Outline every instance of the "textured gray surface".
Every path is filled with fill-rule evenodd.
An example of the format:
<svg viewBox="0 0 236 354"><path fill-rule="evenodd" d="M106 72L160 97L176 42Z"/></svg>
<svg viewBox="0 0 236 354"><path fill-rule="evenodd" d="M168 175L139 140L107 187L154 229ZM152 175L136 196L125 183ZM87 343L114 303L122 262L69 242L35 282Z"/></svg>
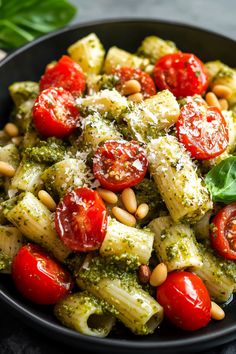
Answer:
<svg viewBox="0 0 236 354"><path fill-rule="evenodd" d="M130 17L154 18L163 19L179 22L183 22L213 30L229 36L236 39L236 0L215 1L211 0L109 0L70 0L80 8L77 16L73 22L76 23L105 18ZM0 304L0 327L1 331L0 342L0 354L63 354L68 351L72 354L79 353L65 346L53 342L27 327L20 321L14 318L4 306ZM204 354L236 354L236 343L232 343L207 352Z"/></svg>
<svg viewBox="0 0 236 354"><path fill-rule="evenodd" d="M236 0L170 0L71 0L72 3L79 7L79 11L77 16L73 22L76 23L93 19L97 19L123 17L131 17L154 18L179 22L183 22L202 27L236 38Z"/></svg>

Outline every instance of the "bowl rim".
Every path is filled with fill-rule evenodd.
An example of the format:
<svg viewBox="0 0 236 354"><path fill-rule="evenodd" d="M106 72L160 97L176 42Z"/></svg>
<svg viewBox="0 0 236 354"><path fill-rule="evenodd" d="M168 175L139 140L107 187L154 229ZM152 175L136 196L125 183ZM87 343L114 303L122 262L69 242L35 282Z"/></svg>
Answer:
<svg viewBox="0 0 236 354"><path fill-rule="evenodd" d="M198 344L200 349L201 348L213 347L212 343L216 345L228 342L233 339L236 331L236 323L231 325L227 328L200 335L195 338L175 339L168 342L168 348L166 343L161 343L152 339L149 341L139 341L135 339L99 338L85 335L67 328L59 324L47 322L47 320L25 308L25 306L18 303L12 297L7 295L1 288L0 291L0 299L12 309L16 310L16 315L22 315L22 316L43 329L47 328L47 329L64 335L73 339L79 340L85 344L96 345L100 344L108 349L115 346L121 349L134 349L138 351L145 349L158 349L162 350L181 349L185 350L191 348L192 351L197 350L192 347L194 344ZM155 23L194 30L221 38L236 44L236 40L220 33L197 26L179 21L166 20L155 18L131 17L113 17L108 19L104 19L85 21L80 22L49 33L40 37L33 41L26 44L7 55L4 59L0 61L0 69L6 65L9 61L23 52L33 47L46 40L77 29L107 24L124 23L122 24L143 23Z"/></svg>
<svg viewBox="0 0 236 354"><path fill-rule="evenodd" d="M13 58L31 47L36 45L46 40L69 31L71 30L75 30L78 28L82 28L90 26L109 24L116 23L140 23L144 22L149 23L153 23L166 24L172 26L180 27L184 28L198 31L220 37L222 39L236 43L236 40L223 34L221 34L216 31L206 29L202 27L186 23L179 21L166 20L155 18L133 17L111 17L113 18L86 21L82 21L82 22L66 26L61 29L54 31L39 37L36 39L16 49L15 49L4 58L0 62L0 68Z"/></svg>
<svg viewBox="0 0 236 354"><path fill-rule="evenodd" d="M47 329L52 331L56 331L63 335L69 336L72 339L79 339L85 344L98 344L98 341L107 348L115 346L121 349L127 349L127 347L139 351L147 348L151 350L154 349L185 349L192 348L194 352L192 345L200 343L201 347L207 348L204 344L206 344L210 347L212 342L220 344L219 338L226 337L224 343L228 342L233 339L230 337L236 332L236 324L226 329L215 331L212 333L203 334L195 338L171 340L168 344L168 348L166 343L161 343L155 340L146 341L142 342L137 339L125 339L103 338L88 336L67 328L58 323L51 323L17 303L16 301L7 295L0 288L0 299L9 306L17 311L16 315L22 314L25 318L38 325L43 329Z"/></svg>

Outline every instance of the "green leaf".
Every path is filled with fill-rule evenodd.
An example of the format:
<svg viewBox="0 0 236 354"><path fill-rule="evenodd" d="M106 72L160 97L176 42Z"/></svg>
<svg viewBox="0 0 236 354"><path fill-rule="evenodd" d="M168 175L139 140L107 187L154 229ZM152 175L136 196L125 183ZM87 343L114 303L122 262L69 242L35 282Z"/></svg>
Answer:
<svg viewBox="0 0 236 354"><path fill-rule="evenodd" d="M218 202L222 202L226 204L236 201L236 156L232 156L224 160L220 163L211 169L206 176L205 179L206 184L212 196L213 201Z"/></svg>
<svg viewBox="0 0 236 354"><path fill-rule="evenodd" d="M66 0L10 0L0 0L0 47L5 48L15 48L24 44L44 34L62 27L66 25L74 16L77 9Z"/></svg>

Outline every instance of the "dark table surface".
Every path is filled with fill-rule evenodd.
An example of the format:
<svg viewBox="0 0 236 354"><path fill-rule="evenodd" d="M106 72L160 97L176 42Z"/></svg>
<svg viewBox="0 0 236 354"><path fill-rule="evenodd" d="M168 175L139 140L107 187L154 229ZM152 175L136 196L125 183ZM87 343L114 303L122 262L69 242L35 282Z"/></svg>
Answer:
<svg viewBox="0 0 236 354"><path fill-rule="evenodd" d="M78 23L93 19L97 19L121 17L135 17L164 19L191 24L206 28L226 35L232 38L236 39L236 0L144 0L71 0L79 9L78 13L73 22ZM57 343L53 340L44 336L31 328L13 315L4 305L0 303L0 354L63 354L68 351L72 354L77 353L81 353L81 351L70 348L65 345ZM236 354L236 341L204 352L204 354Z"/></svg>

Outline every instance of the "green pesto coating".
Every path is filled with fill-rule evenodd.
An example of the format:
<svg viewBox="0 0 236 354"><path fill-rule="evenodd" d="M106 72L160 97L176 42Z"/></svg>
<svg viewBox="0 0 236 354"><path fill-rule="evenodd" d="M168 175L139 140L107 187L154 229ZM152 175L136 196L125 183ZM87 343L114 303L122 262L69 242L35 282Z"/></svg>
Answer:
<svg viewBox="0 0 236 354"><path fill-rule="evenodd" d="M7 213L15 207L20 200L22 200L25 194L26 193L22 193L18 196L14 197L10 199L6 199L5 201L1 202L1 206L3 209L3 214L6 215L7 215Z"/></svg>
<svg viewBox="0 0 236 354"><path fill-rule="evenodd" d="M8 163L14 167L16 169L18 166L20 162L20 157L18 149L13 143L11 143L1 147L0 148L0 161L3 161Z"/></svg>
<svg viewBox="0 0 236 354"><path fill-rule="evenodd" d="M9 91L12 98L16 106L17 107L18 107L23 103L29 99L35 99L37 96L39 92L39 87L38 83L30 81L24 81L22 82L16 82L12 84L9 88Z"/></svg>
<svg viewBox="0 0 236 354"><path fill-rule="evenodd" d="M0 271L8 269L10 269L11 263L11 258L5 254L4 253L0 248Z"/></svg>
<svg viewBox="0 0 236 354"><path fill-rule="evenodd" d="M236 264L234 261L225 259L217 255L216 251L214 251L210 245L210 244L209 240L203 240L205 241L204 243L199 245L200 248L203 253L207 252L212 255L211 256L214 261L214 262L219 270L219 272L218 276L220 276L224 274L228 277L235 282L235 290L236 288ZM211 224L211 231L213 228L213 224Z"/></svg>
<svg viewBox="0 0 236 354"><path fill-rule="evenodd" d="M218 256L216 254L211 248L210 246L205 247L200 243L198 247L202 255L203 261L203 266L200 268L193 267L190 270L196 273L204 282L209 292L212 299L217 302L221 303L227 301L235 290L236 289L235 276L235 266L229 262Z"/></svg>
<svg viewBox="0 0 236 354"><path fill-rule="evenodd" d="M111 314L115 316L116 314L117 316L117 311L114 307L110 305L105 301L96 297L92 294L85 290L85 291L82 292L69 295L68 299L66 298L59 302L56 306L54 312L57 317L61 320L64 325L67 323L63 323L63 317L67 316L70 317L73 315L76 310L76 306L84 309L84 312L89 311L91 307L91 305L96 307L97 309L97 314L104 315L108 314L107 315Z"/></svg>
<svg viewBox="0 0 236 354"><path fill-rule="evenodd" d="M133 187L136 197L138 206L139 205L143 203L147 203L149 207L149 211L147 215L144 219L138 221L138 226L142 227L146 225L152 220L160 215L160 211L163 215L166 211L167 214L167 209L164 203L158 190L156 185L153 180L148 178L144 178L142 182Z"/></svg>
<svg viewBox="0 0 236 354"><path fill-rule="evenodd" d="M22 102L12 113L12 121L17 125L21 132L25 133L26 132L29 130L32 124L32 109L34 104L34 100L33 99L29 99L29 100Z"/></svg>
<svg viewBox="0 0 236 354"><path fill-rule="evenodd" d="M156 36L147 36L142 42L140 47L138 48L137 55L144 57L149 59L151 64L155 64L158 59L165 55L173 53L177 51L178 50L176 47L175 43L172 42L167 40L164 40Z"/></svg>
<svg viewBox="0 0 236 354"><path fill-rule="evenodd" d="M60 161L64 159L66 151L66 147L65 143L61 140L56 138L48 138L47 141L41 141L35 146L29 147L24 150L24 154L26 158L39 163L45 163L52 164Z"/></svg>
<svg viewBox="0 0 236 354"><path fill-rule="evenodd" d="M65 264L73 275L76 277L78 273L80 268L83 263L86 256L86 254L80 253L72 253L66 258L65 263Z"/></svg>
<svg viewBox="0 0 236 354"><path fill-rule="evenodd" d="M112 256L106 257L102 257L98 256L91 259L90 263L88 268L81 267L78 273L79 278L81 278L84 282L89 283L93 286L97 284L103 279L107 279L111 280L118 279L121 281L123 287L124 287L128 290L134 287L138 289L142 287L137 283L137 276L135 271L129 271L131 267L127 267L126 259L125 262L122 258ZM134 266L135 270L138 267Z"/></svg>
<svg viewBox="0 0 236 354"><path fill-rule="evenodd" d="M99 80L98 82L98 86L99 90L106 90L104 89L112 90L116 85L119 81L119 78L115 75L111 75L103 74Z"/></svg>

